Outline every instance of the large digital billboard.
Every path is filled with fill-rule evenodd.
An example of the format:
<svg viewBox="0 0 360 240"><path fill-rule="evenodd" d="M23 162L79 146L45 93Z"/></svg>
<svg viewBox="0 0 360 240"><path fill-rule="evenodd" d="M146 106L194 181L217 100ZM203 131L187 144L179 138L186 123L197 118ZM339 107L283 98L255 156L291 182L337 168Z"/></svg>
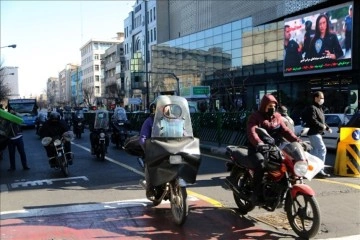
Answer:
<svg viewBox="0 0 360 240"><path fill-rule="evenodd" d="M352 49L353 27L352 14L353 2L348 2L343 4L322 9L318 11L305 14L290 18L284 20L284 76L288 76L295 75L348 70L352 69Z"/></svg>

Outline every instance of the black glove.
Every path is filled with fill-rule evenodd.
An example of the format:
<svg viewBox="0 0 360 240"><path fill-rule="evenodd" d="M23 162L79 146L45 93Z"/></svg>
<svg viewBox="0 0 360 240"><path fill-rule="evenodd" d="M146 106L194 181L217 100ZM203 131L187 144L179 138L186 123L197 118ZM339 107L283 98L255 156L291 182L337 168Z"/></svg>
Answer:
<svg viewBox="0 0 360 240"><path fill-rule="evenodd" d="M263 142L270 145L275 145L275 140L273 138L265 136L266 137L262 137Z"/></svg>
<svg viewBox="0 0 360 240"><path fill-rule="evenodd" d="M302 145L302 146L305 152L306 151L308 152L311 151L313 148L310 143L306 141L303 141L299 143Z"/></svg>
<svg viewBox="0 0 360 240"><path fill-rule="evenodd" d="M259 143L256 147L256 151L262 153L269 150L270 149L270 145L269 144Z"/></svg>

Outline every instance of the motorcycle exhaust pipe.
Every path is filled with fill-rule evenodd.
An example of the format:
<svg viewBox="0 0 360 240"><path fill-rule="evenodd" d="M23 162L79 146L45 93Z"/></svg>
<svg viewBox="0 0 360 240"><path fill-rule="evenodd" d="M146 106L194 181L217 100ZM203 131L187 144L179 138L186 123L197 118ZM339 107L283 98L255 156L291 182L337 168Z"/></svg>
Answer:
<svg viewBox="0 0 360 240"><path fill-rule="evenodd" d="M241 192L239 190L228 178L225 179L225 183L229 188L230 186L230 188L238 197L247 201L249 201L249 197Z"/></svg>

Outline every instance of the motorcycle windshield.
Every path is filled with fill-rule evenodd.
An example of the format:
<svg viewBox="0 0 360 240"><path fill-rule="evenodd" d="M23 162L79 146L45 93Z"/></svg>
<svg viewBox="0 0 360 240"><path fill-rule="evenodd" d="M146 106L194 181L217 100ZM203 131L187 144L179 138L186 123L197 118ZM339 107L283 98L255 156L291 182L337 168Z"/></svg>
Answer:
<svg viewBox="0 0 360 240"><path fill-rule="evenodd" d="M78 119L83 119L84 118L84 114L82 110L78 110L78 112L77 110L75 114Z"/></svg>
<svg viewBox="0 0 360 240"><path fill-rule="evenodd" d="M156 107L153 126L152 131L152 138L170 138L189 137L193 137L193 132L190 115L187 99L179 96L167 96L163 95L158 97L156 103Z"/></svg>
<svg viewBox="0 0 360 240"><path fill-rule="evenodd" d="M94 129L108 129L109 127L109 114L107 110L96 110L95 117L94 125Z"/></svg>
<svg viewBox="0 0 360 240"><path fill-rule="evenodd" d="M127 117L125 109L121 107L117 107L116 109L115 107L113 118L118 121L126 121L127 119Z"/></svg>
<svg viewBox="0 0 360 240"><path fill-rule="evenodd" d="M291 142L293 143L288 143L283 145L282 148L283 152L292 157L294 161L295 160L306 160L305 152L303 149L303 148L300 143L296 142Z"/></svg>
<svg viewBox="0 0 360 240"><path fill-rule="evenodd" d="M172 180L174 177L179 176L189 183L195 183L197 173L201 162L199 139L194 137L192 128L190 115L187 101L185 98L178 96L158 96L156 103L156 107L151 138L146 140L145 153L149 174L150 180L154 185L159 185ZM173 164L169 161L169 157L175 155L181 156L181 164Z"/></svg>

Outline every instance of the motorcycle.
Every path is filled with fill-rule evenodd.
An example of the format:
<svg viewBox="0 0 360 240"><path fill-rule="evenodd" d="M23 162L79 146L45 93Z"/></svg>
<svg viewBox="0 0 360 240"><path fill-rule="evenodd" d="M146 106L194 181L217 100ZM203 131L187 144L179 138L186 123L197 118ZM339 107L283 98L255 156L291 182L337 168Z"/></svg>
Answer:
<svg viewBox="0 0 360 240"><path fill-rule="evenodd" d="M76 138L80 139L82 134L84 131L84 115L82 110L77 110L73 119L73 131L76 137Z"/></svg>
<svg viewBox="0 0 360 240"><path fill-rule="evenodd" d="M41 128L47 119L47 111L46 113L44 112L40 112L35 121L35 123L36 135L40 136L39 133Z"/></svg>
<svg viewBox="0 0 360 240"><path fill-rule="evenodd" d="M244 147L232 146L227 146L227 153L230 157L231 161L227 166L231 176L226 178L225 182L233 193L233 196L239 212L244 215L253 210L257 206L269 211L273 211L277 208L284 207L290 226L298 236L308 239L313 237L318 233L321 222L320 209L313 189L304 183L304 177L310 180L323 168L324 164L320 159L306 152L301 144L296 142L291 143L285 142L278 147L274 144L266 144L261 151L264 157L263 161L265 172L261 186L261 190L259 194L262 201L254 205L250 198L253 193L253 184L254 167L248 156L248 149ZM265 138L272 139L265 129L257 128L256 131L261 138Z"/></svg>
<svg viewBox="0 0 360 240"><path fill-rule="evenodd" d="M186 192L187 183L195 183L196 177L201 160L200 155L199 139L194 137L191 122L188 104L185 98L178 96L158 96L157 101L152 130L151 138L145 140L145 175L146 181L140 181L141 186L145 189L148 184L152 187L153 196L148 198L156 207L163 201L169 200L173 219L176 224L181 225L185 222L188 214L187 191ZM146 183L147 179L150 182Z"/></svg>
<svg viewBox="0 0 360 240"><path fill-rule="evenodd" d="M116 145L117 149L119 146L123 147L128 134L127 125L128 125L127 121L113 119L112 122L112 127L113 131L111 135L111 142Z"/></svg>
<svg viewBox="0 0 360 240"><path fill-rule="evenodd" d="M107 148L109 140L108 138L107 131L109 127L109 114L107 110L105 110L99 109L101 110L96 110L94 126L93 130L90 134L90 139L93 145L92 144L93 150L93 154L97 156L96 157L101 159L103 161L105 160L105 156L107 152Z"/></svg>
<svg viewBox="0 0 360 240"><path fill-rule="evenodd" d="M68 168L69 164L69 160L67 154L65 154L64 145L65 141L69 142L71 141L73 137L73 133L71 131L67 131L69 132L65 132L61 137L50 138L52 137L44 137L41 142L44 147L50 147L54 152L54 156L51 158L54 158L54 162L55 166L53 166L57 169L60 169L64 176L67 177L69 176L69 170Z"/></svg>

